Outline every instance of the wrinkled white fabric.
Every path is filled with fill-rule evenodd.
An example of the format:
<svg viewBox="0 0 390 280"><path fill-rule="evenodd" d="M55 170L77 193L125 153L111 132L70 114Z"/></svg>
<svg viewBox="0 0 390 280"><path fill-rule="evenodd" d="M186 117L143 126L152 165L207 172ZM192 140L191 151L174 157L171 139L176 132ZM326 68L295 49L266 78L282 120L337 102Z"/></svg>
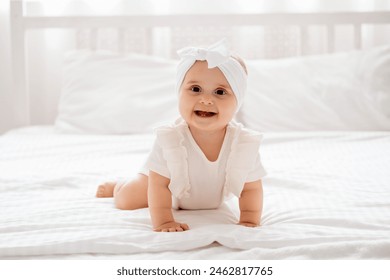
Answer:
<svg viewBox="0 0 390 280"><path fill-rule="evenodd" d="M262 135L256 132L245 129L239 124L232 122L228 125L224 141L218 159L213 162L209 161L196 143L192 136L187 124L180 117L174 125L161 127L156 130L157 138L153 149L141 172L147 176L150 169L170 179L169 189L173 193L173 208L190 209L213 209L218 208L224 199L232 195L239 197L245 183L258 180L267 175L260 161L259 148Z"/></svg>
<svg viewBox="0 0 390 280"><path fill-rule="evenodd" d="M0 136L0 259L136 259L307 259L354 259L390 259L390 132L316 132L266 133L261 144L261 158L269 174L264 179L264 203L261 228L249 228L236 225L239 214L236 199L229 200L218 209L195 211L173 211L176 220L189 224L191 230L177 234L164 234L153 232L148 208L129 211L115 209L113 198L95 198L96 186L108 180L127 179L138 171L152 147L154 136L150 134L105 135L67 135L54 133L52 126L48 129L28 127Z"/></svg>
<svg viewBox="0 0 390 280"><path fill-rule="evenodd" d="M187 72L196 61L207 61L208 64L208 68L218 67L226 78L235 95L237 102L237 110L240 108L243 102L247 84L247 74L239 62L231 56L231 54L227 46L226 40L222 40L206 48L192 47L188 47L178 50L178 54L181 59L177 67L176 82L176 91L179 93L180 88Z"/></svg>

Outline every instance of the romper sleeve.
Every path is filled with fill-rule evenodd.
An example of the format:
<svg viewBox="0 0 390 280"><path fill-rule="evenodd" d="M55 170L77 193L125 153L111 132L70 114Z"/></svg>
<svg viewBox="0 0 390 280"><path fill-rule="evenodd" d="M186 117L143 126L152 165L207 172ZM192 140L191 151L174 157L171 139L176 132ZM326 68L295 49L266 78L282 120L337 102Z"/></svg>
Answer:
<svg viewBox="0 0 390 280"><path fill-rule="evenodd" d="M183 143L184 142L184 138L181 132L185 124L179 120L172 126L166 126L161 128L156 131L157 138L162 150L162 157L166 163L167 169L170 175L170 181L169 188L173 196L179 199L185 197L189 197L190 184L188 172L187 151Z"/></svg>
<svg viewBox="0 0 390 280"><path fill-rule="evenodd" d="M267 173L263 166L261 162L260 154L258 152L256 159L256 161L254 167L249 173L246 179L246 182L253 182L261 179L267 175Z"/></svg>
<svg viewBox="0 0 390 280"><path fill-rule="evenodd" d="M151 152L140 172L148 176L150 170L170 179L169 188L173 196L178 199L189 196L190 184L188 173L187 151L183 143L184 139L181 131L186 125L182 119L178 119L174 125L158 127L155 131L156 135L156 139Z"/></svg>
<svg viewBox="0 0 390 280"><path fill-rule="evenodd" d="M167 161L164 159L163 152L161 145L158 143L158 139L156 139L149 155L145 162L145 163L141 170L141 173L145 175L149 176L149 172L150 170L170 179L170 173L167 165Z"/></svg>
<svg viewBox="0 0 390 280"><path fill-rule="evenodd" d="M184 142L184 138L181 132L186 125L184 121L180 118L171 126L164 126L160 127L155 130L156 135L156 139L151 152L148 157L140 173L144 174L148 176L150 170L170 179L169 188L173 196L178 199L189 196L189 191L191 187L188 172L187 151L183 143Z"/></svg>

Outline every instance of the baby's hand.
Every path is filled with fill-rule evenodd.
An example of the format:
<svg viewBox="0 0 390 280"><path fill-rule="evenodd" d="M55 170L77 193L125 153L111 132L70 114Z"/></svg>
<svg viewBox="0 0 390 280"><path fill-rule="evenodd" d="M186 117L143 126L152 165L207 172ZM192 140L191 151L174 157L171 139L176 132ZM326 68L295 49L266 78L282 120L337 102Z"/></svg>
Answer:
<svg viewBox="0 0 390 280"><path fill-rule="evenodd" d="M238 225L241 225L247 227L258 227L259 225L254 223L246 222L239 222Z"/></svg>
<svg viewBox="0 0 390 280"><path fill-rule="evenodd" d="M189 226L187 224L175 222L170 222L163 224L158 227L154 229L154 231L161 232L180 232L184 231L189 230Z"/></svg>

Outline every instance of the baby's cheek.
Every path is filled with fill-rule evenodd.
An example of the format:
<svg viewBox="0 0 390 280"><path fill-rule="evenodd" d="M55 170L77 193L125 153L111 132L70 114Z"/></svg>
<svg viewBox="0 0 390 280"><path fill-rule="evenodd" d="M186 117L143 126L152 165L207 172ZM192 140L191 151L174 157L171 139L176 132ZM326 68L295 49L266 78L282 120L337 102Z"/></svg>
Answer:
<svg viewBox="0 0 390 280"><path fill-rule="evenodd" d="M182 103L180 104L179 105L179 113L181 117L185 120L189 117L191 112L192 112L192 109L187 105Z"/></svg>
<svg viewBox="0 0 390 280"><path fill-rule="evenodd" d="M236 104L230 104L229 108L226 111L227 116L232 119L235 115L237 111L237 109L238 109Z"/></svg>

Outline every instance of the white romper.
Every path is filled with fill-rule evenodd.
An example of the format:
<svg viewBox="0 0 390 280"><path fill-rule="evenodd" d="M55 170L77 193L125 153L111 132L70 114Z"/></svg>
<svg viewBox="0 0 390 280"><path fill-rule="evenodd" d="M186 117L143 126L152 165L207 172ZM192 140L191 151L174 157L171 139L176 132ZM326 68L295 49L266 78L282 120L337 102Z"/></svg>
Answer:
<svg viewBox="0 0 390 280"><path fill-rule="evenodd" d="M170 179L169 188L172 194L172 204L174 209L214 209L219 207L225 198L232 194L239 197L246 182L252 182L260 179L267 174L260 161L259 148L262 136L257 132L246 129L240 124L233 122L228 124L223 144L218 159L213 162L208 160L193 138L187 124L180 118L171 126L164 126L156 129L156 139L153 148L140 173L148 176L150 170Z"/></svg>

